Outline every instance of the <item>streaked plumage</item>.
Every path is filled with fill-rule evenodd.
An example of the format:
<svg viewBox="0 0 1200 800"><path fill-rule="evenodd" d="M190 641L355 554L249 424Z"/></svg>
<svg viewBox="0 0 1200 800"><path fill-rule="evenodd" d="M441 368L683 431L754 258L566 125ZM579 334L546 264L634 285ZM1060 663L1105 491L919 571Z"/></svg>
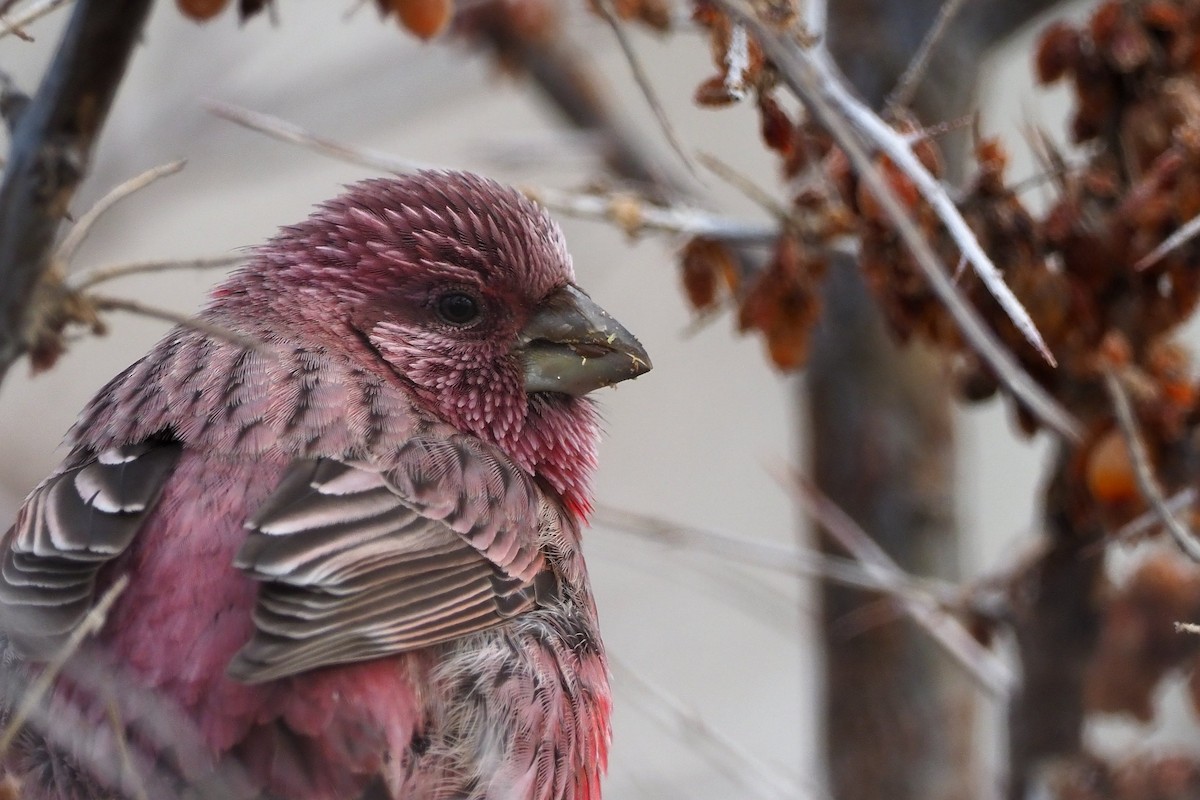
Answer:
<svg viewBox="0 0 1200 800"><path fill-rule="evenodd" d="M391 799L597 800L609 736L610 693L578 531L588 509L598 427L586 391L643 373L649 366L637 341L577 290L561 234L545 214L510 189L465 173L423 173L411 177L363 182L266 244L245 268L217 289L203 319L263 343L256 349L181 327L99 392L70 434L71 451L61 467L32 493L3 542L0 594L10 652L35 661L50 657L118 575L131 578L98 637L102 656L136 684L153 688L193 720L210 755L242 765L252 791L300 800ZM87 758L30 733L7 757L8 772L23 775L28 798L100 798L122 782L81 774ZM185 764L132 722L121 728L136 756L154 765L155 792L176 792L210 767ZM54 698L96 721L104 716L107 698L64 677Z"/></svg>

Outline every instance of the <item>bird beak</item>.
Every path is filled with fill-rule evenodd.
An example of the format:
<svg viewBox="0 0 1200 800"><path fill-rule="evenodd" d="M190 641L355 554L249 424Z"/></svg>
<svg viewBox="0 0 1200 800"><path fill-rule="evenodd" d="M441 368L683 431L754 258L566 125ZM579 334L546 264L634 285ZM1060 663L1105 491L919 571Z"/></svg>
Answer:
<svg viewBox="0 0 1200 800"><path fill-rule="evenodd" d="M544 301L522 331L519 350L524 362L525 387L527 392L558 392L580 397L594 390L640 376L652 368L648 355L635 337L603 309L576 287L569 285L554 293Z"/></svg>

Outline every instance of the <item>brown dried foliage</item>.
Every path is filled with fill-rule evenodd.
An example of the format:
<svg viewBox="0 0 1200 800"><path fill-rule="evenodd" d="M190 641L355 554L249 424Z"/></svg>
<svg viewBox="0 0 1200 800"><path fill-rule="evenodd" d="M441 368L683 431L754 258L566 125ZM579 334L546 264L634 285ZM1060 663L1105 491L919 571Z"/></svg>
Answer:
<svg viewBox="0 0 1200 800"><path fill-rule="evenodd" d="M665 32L670 29L672 5L668 0L606 0L610 5L612 11L618 19L628 22L638 22L658 32ZM596 0L587 0L592 9L596 11Z"/></svg>
<svg viewBox="0 0 1200 800"><path fill-rule="evenodd" d="M381 16L394 15L401 26L422 39L430 39L445 31L454 16L454 0L375 0ZM195 21L205 21L219 15L229 4L229 0L175 0L181 12ZM274 0L238 0L237 5L239 18L243 21L256 15L271 5Z"/></svg>
<svg viewBox="0 0 1200 800"><path fill-rule="evenodd" d="M820 304L818 286L827 266L825 259L792 236L781 236L767 266L741 299L737 325L741 331L756 330L763 335L771 361L780 369L793 369L803 364L807 358L810 334L819 312Z"/></svg>
<svg viewBox="0 0 1200 800"><path fill-rule="evenodd" d="M1167 337L1193 313L1200 298L1200 241L1189 241L1140 270L1136 265L1200 212L1200 0L1109 0L1084 24L1054 23L1037 45L1035 67L1042 83L1069 82L1076 102L1069 136L1089 146L1086 162L1072 166L1048 144L1044 147L1054 198L1044 213L1035 213L1008 181L1009 156L1001 141L975 136L970 180L957 193L960 212L1029 314L1060 364L1051 368L1036 354L971 269L906 174L882 156L874 163L945 264L954 269L960 289L1026 370L1081 421L1086 435L1063 462L1062 486L1053 512L1066 516L1065 534L1098 538L1146 510L1133 461L1104 385L1105 372L1115 371L1129 395L1151 468L1167 495L1200 483L1200 397L1191 358ZM996 393L998 382L971 350L898 237L894 224L826 132L806 119L793 119L774 97L775 73L751 41L752 65L745 77L759 115L761 136L794 191L793 211L762 277L741 288L720 282L716 259L685 249L684 280L692 306L708 310L728 290L739 305L738 328L762 334L777 367L802 366L814 324L829 245L839 236L852 235L859 245L859 265L890 326L900 341L919 336L950 353L962 398L980 400ZM1106 587L1093 598L1101 629L1084 680L1087 710L1152 718L1154 697L1165 675L1191 672L1193 700L1200 710L1200 639L1176 633L1175 621L1200 621L1200 568L1171 549L1147 559L1124 585ZM1136 760L1117 766L1080 755L1065 758L1055 779L1062 798L1200 798L1200 767L1195 759ZM726 68L731 22L711 4L696 2L696 20L709 31L717 74L702 82L696 100L703 105L730 103ZM939 146L913 120L895 121L929 171L940 174ZM1018 406L1016 419L1029 433L1037 429L1035 419Z"/></svg>
<svg viewBox="0 0 1200 800"><path fill-rule="evenodd" d="M961 254L906 175L882 157L875 164L947 265L958 266L959 287L1029 372L1094 431L1092 442L1112 427L1110 407L1099 378L1109 364L1104 343L1120 338L1146 387L1137 399L1141 425L1154 437L1149 447L1167 470L1182 479L1184 470L1171 468L1173 448L1162 437L1186 434L1197 415L1195 384L1186 365L1166 376L1144 366L1162 348L1163 338L1191 315L1200 297L1200 244L1188 243L1143 271L1133 266L1200 211L1200 0L1105 2L1083 27L1058 22L1047 29L1036 50L1036 68L1041 81L1070 80L1077 98L1072 137L1101 145L1082 167L1068 170L1057 153L1050 151L1056 198L1044 215L1035 215L1007 181L1008 153L998 140L976 138L973 177L961 191L960 211L1034 321L1060 364L1052 368L1036 354L972 271L963 267ZM998 382L964 344L957 326L927 284L877 200L867 191L828 134L807 120L793 120L773 96L775 73L752 40L745 82L756 103L764 144L779 156L782 173L798 188L793 199L800 234L789 230L806 252L821 253L839 236L854 235L860 245L860 265L892 329L902 341L919 336L953 352L961 396L972 401L994 394ZM716 6L702 0L694 4L696 21L708 30L717 74L700 84L698 103L717 104L733 100L725 90L732 23ZM910 119L900 119L895 128L916 140L915 151L932 173L940 172L939 146ZM805 302L789 325L795 331L816 321L816 304ZM1033 419L1017 407L1017 419L1030 433L1037 428ZM1087 459L1080 459L1079 485L1087 485ZM794 290L774 277L762 285ZM741 316L741 328L764 331Z"/></svg>
<svg viewBox="0 0 1200 800"><path fill-rule="evenodd" d="M744 75L734 79L729 75L729 56L734 27L726 14L715 5L705 0L698 0L694 3L693 18L696 23L709 31L712 57L717 73L701 82L693 97L698 105L715 107L733 104L740 100L744 92L751 89L769 89L774 77L764 69L765 60L758 44L751 40L748 47L748 64Z"/></svg>
<svg viewBox="0 0 1200 800"><path fill-rule="evenodd" d="M1180 561L1174 554L1160 553L1147 558L1124 586L1111 588L1100 601L1103 612L1099 643L1086 677L1085 702L1090 710L1111 713L1124 712L1146 722L1153 718L1153 697L1160 681L1173 669L1192 665L1200 649L1200 637L1182 635L1175 630L1174 620L1200 619L1200 567Z"/></svg>
<svg viewBox="0 0 1200 800"><path fill-rule="evenodd" d="M1111 765L1096 757L1084 757L1059 764L1049 775L1049 796L1064 800L1193 800L1200 795L1200 764L1185 756L1165 756L1161 757L1141 757L1128 760L1119 765Z"/></svg>

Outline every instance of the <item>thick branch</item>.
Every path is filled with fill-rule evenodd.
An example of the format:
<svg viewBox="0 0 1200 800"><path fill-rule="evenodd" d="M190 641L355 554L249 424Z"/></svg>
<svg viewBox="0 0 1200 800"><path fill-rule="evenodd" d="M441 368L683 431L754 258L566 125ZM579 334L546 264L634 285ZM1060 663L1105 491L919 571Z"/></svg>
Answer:
<svg viewBox="0 0 1200 800"><path fill-rule="evenodd" d="M0 381L17 358L24 353L41 311L35 299L35 289L49 265L49 255L59 225L90 160L90 156L151 5L151 0L79 0L54 58L32 103L23 111L13 130L13 142L0 191Z"/></svg>

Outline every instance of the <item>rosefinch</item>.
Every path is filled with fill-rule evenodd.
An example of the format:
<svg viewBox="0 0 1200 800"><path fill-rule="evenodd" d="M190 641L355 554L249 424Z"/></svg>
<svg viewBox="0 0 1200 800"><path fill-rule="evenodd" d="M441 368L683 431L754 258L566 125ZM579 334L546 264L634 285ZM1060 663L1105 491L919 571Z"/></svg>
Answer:
<svg viewBox="0 0 1200 800"><path fill-rule="evenodd" d="M561 232L543 211L514 191L469 173L431 172L360 183L301 223L284 229L215 292L201 319L244 340L181 326L98 393L72 430L65 462L30 495L4 540L0 592L10 650L38 664L55 654L108 587L128 576L96 639L102 657L192 721L209 756L238 763L253 794L310 800L357 798L536 800L598 799L609 737L610 689L578 532L588 513L598 427L587 392L645 373L649 360L637 340L577 288ZM67 744L28 731L4 757L28 798L96 798L132 793L129 775L98 779L81 752L114 725L137 763L169 764L143 729L110 716L106 691L64 675L53 690L55 707L73 704L97 729ZM185 794L185 770L177 764L169 791Z"/></svg>

